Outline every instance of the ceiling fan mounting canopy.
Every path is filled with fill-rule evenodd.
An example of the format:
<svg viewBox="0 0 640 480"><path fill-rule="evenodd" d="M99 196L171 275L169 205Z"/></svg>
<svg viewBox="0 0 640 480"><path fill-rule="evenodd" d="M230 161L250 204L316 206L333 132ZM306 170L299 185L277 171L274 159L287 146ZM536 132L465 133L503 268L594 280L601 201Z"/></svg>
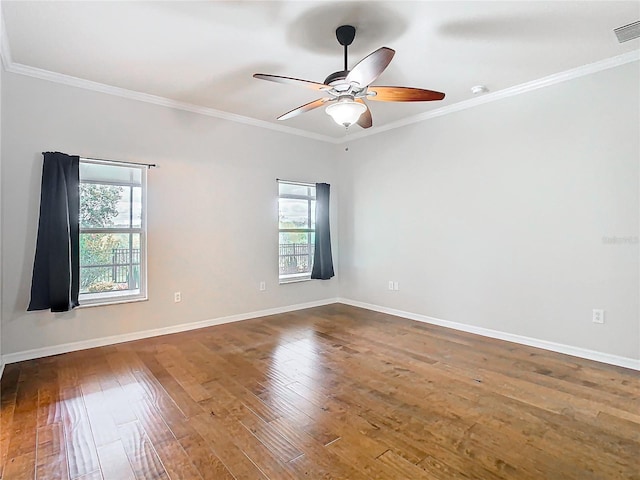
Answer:
<svg viewBox="0 0 640 480"><path fill-rule="evenodd" d="M335 122L348 128L351 124L356 123L365 129L372 126L371 112L363 99L388 102L427 101L442 100L446 94L439 92L410 87L376 86L371 85L387 67L396 52L388 47L381 47L356 64L352 70L348 70L348 47L355 38L356 28L350 25L341 25L335 30L338 43L344 47L344 69L331 74L321 83L289 77L257 73L252 76L256 78L286 84L301 86L325 93L325 97L311 102L281 115L277 120L285 120L327 104L326 114L331 115Z"/></svg>
<svg viewBox="0 0 640 480"><path fill-rule="evenodd" d="M355 37L356 30L354 26L348 25L341 25L336 30L336 37L340 45L345 46L345 47L351 45Z"/></svg>

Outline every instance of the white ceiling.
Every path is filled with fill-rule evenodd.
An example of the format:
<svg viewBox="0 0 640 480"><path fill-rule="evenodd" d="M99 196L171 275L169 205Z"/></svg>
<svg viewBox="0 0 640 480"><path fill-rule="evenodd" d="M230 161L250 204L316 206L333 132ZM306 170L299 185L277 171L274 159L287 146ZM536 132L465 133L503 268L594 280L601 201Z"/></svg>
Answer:
<svg viewBox="0 0 640 480"><path fill-rule="evenodd" d="M345 131L331 120L321 108L284 122L276 122L276 116L317 98L315 91L253 79L252 73L270 73L322 82L327 75L342 68L343 52L335 37L335 27L352 23L358 30L350 52L350 67L378 47L387 46L396 50L395 59L374 84L409 86L444 91L447 96L442 102L412 103L369 102L375 128L473 97L470 87L483 83L493 92L639 49L639 39L619 44L612 29L640 19L640 1L481 1L359 2L251 1L203 2L177 1L116 2L4 1L2 6L12 63L50 71L273 123L281 123L300 130L333 137L344 137Z"/></svg>

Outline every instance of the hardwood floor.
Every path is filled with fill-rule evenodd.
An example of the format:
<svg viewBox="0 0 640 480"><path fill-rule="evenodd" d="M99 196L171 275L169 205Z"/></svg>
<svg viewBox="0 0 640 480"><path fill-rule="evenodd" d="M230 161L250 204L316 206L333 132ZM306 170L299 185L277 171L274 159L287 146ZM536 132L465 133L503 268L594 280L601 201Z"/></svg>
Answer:
<svg viewBox="0 0 640 480"><path fill-rule="evenodd" d="M293 479L563 479L640 479L640 375L633 371L424 324L361 309L340 304L7 365L1 383L0 462L1 479Z"/></svg>

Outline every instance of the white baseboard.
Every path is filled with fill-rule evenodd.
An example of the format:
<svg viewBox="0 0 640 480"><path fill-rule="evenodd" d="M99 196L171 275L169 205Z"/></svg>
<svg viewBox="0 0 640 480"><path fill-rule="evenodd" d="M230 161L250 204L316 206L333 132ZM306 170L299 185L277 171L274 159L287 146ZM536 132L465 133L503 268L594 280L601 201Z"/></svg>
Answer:
<svg viewBox="0 0 640 480"><path fill-rule="evenodd" d="M538 339L465 324L440 319L428 316L381 306L339 297L338 302L344 304L418 321L492 338L503 340L582 358L636 370L640 370L640 360L605 353L568 345Z"/></svg>
<svg viewBox="0 0 640 480"><path fill-rule="evenodd" d="M167 327L57 345L3 355L0 364L0 379L6 364L91 348L109 345L187 331L206 327L283 313L336 303L341 303L370 310L479 335L534 347L640 371L640 360L605 353L533 338L440 319L428 316L367 303L344 298L333 298L323 300L251 312Z"/></svg>
<svg viewBox="0 0 640 480"><path fill-rule="evenodd" d="M336 298L256 311L211 319L202 321L149 330L135 332L57 345L2 355L2 369L7 364L81 350L126 342L197 329L211 326L295 311L339 302Z"/></svg>

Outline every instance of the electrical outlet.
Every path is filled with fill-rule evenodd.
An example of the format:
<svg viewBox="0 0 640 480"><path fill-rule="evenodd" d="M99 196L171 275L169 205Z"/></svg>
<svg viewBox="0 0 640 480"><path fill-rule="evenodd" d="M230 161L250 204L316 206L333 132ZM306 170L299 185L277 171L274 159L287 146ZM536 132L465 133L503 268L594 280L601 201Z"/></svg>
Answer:
<svg viewBox="0 0 640 480"><path fill-rule="evenodd" d="M181 302L181 292L175 292L174 295L174 302L177 303Z"/></svg>
<svg viewBox="0 0 640 480"><path fill-rule="evenodd" d="M593 309L592 319L593 323L603 324L605 323L604 314L604 310L602 309Z"/></svg>
<svg viewBox="0 0 640 480"><path fill-rule="evenodd" d="M394 281L393 284L393 290L395 291L399 291L399 283L396 281Z"/></svg>
<svg viewBox="0 0 640 480"><path fill-rule="evenodd" d="M393 281L389 281L388 284L388 289L392 291L393 289L394 291L394 283Z"/></svg>
<svg viewBox="0 0 640 480"><path fill-rule="evenodd" d="M266 283L265 281L261 281L259 285L259 290L262 291L266 291Z"/></svg>

